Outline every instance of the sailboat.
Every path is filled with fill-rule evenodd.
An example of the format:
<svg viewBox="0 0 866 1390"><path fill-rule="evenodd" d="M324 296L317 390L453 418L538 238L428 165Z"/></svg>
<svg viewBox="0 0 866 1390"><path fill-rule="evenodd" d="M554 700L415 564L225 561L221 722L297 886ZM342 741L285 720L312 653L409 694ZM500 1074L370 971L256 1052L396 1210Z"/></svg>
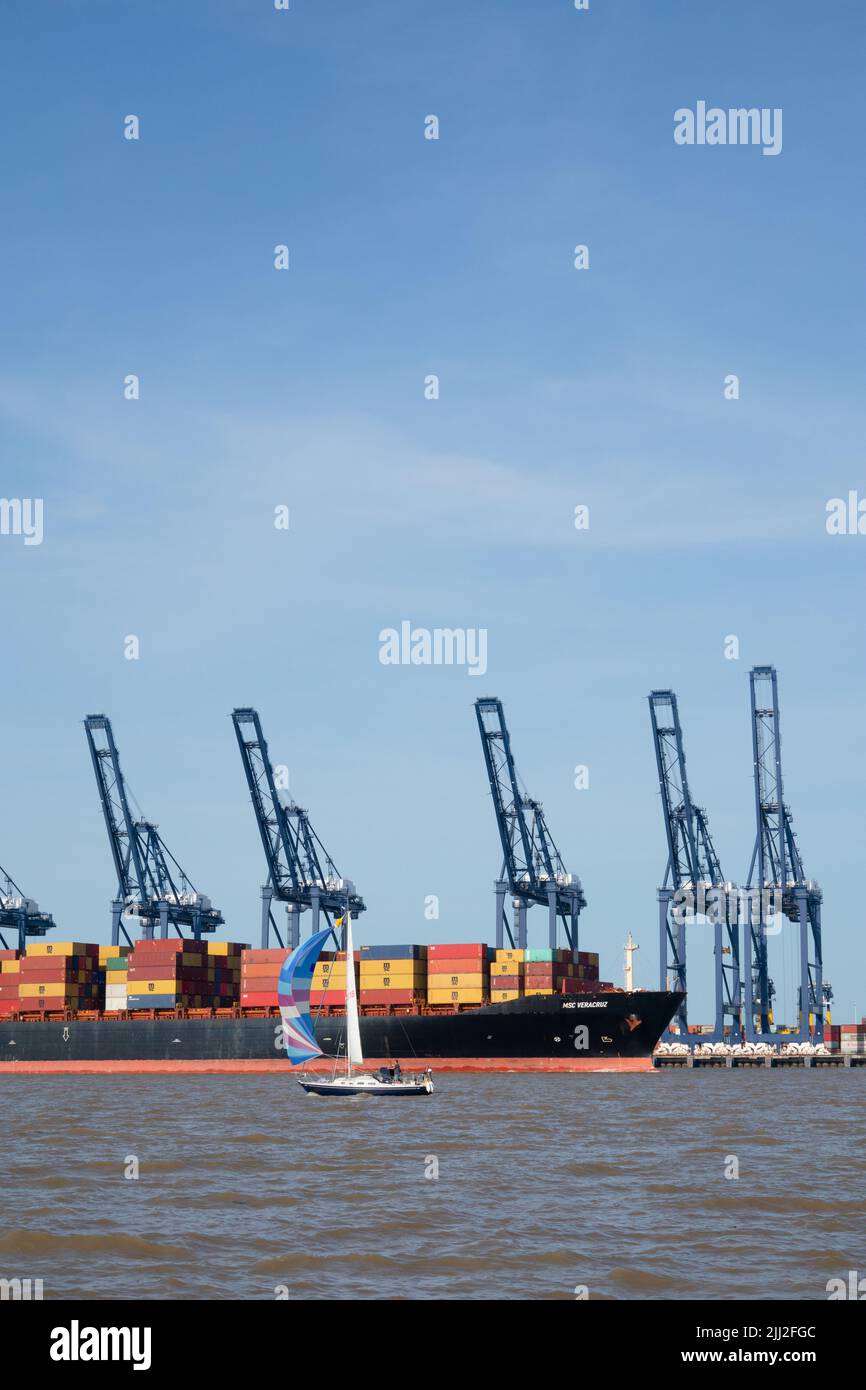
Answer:
<svg viewBox="0 0 866 1390"><path fill-rule="evenodd" d="M329 1078L305 1075L298 1078L299 1084L307 1093L325 1096L348 1096L367 1095L386 1096L429 1095L433 1093L432 1073L429 1068L419 1075L403 1076L397 1066L394 1072L383 1067L376 1073L362 1072L363 1059L354 966L351 914L346 910L346 1044L344 1057L336 1057L333 1076ZM317 1042L309 1010L310 991L315 964L331 931L325 930L314 935L294 950L284 963L279 979L278 994L287 1058L294 1067L324 1054ZM342 1061L346 1071L337 1074Z"/></svg>

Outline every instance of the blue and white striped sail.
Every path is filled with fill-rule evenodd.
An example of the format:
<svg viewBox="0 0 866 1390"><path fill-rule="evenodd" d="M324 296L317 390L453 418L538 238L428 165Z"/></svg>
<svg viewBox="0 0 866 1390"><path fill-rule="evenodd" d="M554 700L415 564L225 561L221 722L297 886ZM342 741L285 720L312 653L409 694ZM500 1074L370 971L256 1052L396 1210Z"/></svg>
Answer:
<svg viewBox="0 0 866 1390"><path fill-rule="evenodd" d="M296 948L283 963L278 982L278 996L287 1058L294 1066L323 1054L316 1041L309 1010L310 992L314 968L326 940L332 934L329 929L312 936Z"/></svg>

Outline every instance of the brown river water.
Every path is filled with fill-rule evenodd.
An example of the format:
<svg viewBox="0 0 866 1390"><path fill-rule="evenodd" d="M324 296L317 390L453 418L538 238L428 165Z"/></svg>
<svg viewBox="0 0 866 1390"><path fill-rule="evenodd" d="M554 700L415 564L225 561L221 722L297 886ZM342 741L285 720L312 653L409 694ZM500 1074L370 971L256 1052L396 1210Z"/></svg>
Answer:
<svg viewBox="0 0 866 1390"><path fill-rule="evenodd" d="M450 1075L440 1078L433 1098L343 1101L306 1097L288 1076L0 1077L0 1278L43 1279L44 1298L261 1299L573 1299L579 1286L593 1299L825 1299L827 1280L866 1269L866 1078L866 1070L833 1073L729 1071L634 1075Z"/></svg>

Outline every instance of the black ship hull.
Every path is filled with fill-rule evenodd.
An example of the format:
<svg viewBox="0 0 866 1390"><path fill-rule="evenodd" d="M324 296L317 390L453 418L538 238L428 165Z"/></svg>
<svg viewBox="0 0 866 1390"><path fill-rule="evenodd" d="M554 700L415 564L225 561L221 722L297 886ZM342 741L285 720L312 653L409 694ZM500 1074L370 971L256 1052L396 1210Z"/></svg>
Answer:
<svg viewBox="0 0 866 1390"><path fill-rule="evenodd" d="M451 1013L412 1015L363 1015L360 1022L362 1046L366 1058L426 1059L551 1059L561 1062L588 1059L623 1059L649 1057L682 997L674 992L604 992L573 997L537 996ZM282 1030L279 1018L138 1019L134 1015L124 1019L53 1021L0 1021L0 1063L15 1062L231 1061L278 1058L282 1048ZM316 1039L328 1057L344 1052L345 1018L335 1015L316 1020Z"/></svg>

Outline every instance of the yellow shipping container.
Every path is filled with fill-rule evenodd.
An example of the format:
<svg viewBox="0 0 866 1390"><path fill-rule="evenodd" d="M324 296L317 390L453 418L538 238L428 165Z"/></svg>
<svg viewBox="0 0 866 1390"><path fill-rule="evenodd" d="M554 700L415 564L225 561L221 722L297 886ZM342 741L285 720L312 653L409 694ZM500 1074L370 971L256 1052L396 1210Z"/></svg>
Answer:
<svg viewBox="0 0 866 1390"><path fill-rule="evenodd" d="M430 989L427 994L428 1004L448 1004L455 1003L478 1004L485 1002L487 995L483 989L462 988L458 989Z"/></svg>
<svg viewBox="0 0 866 1390"><path fill-rule="evenodd" d="M130 954L133 948L128 945L114 945L99 944L99 957L100 961L112 958L126 957Z"/></svg>
<svg viewBox="0 0 866 1390"><path fill-rule="evenodd" d="M491 982L497 978L517 977L523 978L525 974L525 966L520 962L512 962L504 964L498 963L490 968L490 976Z"/></svg>
<svg viewBox="0 0 866 1390"><path fill-rule="evenodd" d="M19 998L33 998L47 996L69 998L77 998L80 991L78 985L66 983L61 981L27 984L23 983L19 984Z"/></svg>
<svg viewBox="0 0 866 1390"><path fill-rule="evenodd" d="M487 984L487 976L480 974L457 974L435 973L431 971L428 976L428 986L429 990L460 989L468 988L482 990Z"/></svg>
<svg viewBox="0 0 866 1390"><path fill-rule="evenodd" d="M105 972L106 978L106 985L115 984L125 984L128 980L128 972L125 970L108 970Z"/></svg>
<svg viewBox="0 0 866 1390"><path fill-rule="evenodd" d="M183 986L179 984L176 979L162 980L136 980L128 982L128 993L132 995L146 994L173 995L183 992Z"/></svg>
<svg viewBox="0 0 866 1390"><path fill-rule="evenodd" d="M0 962L0 973L7 974L16 974L20 973L20 968L21 964L20 960L4 960Z"/></svg>
<svg viewBox="0 0 866 1390"><path fill-rule="evenodd" d="M513 989L506 989L502 990L496 989L491 989L491 1002L499 1003L500 1002L508 1002L514 999L521 997L521 991Z"/></svg>
<svg viewBox="0 0 866 1390"><path fill-rule="evenodd" d="M523 962L525 959L525 951L522 949L510 949L498 948L495 953L495 959L497 962L504 961L514 961Z"/></svg>
<svg viewBox="0 0 866 1390"><path fill-rule="evenodd" d="M524 991L524 997L543 995L552 995L556 992L551 988L526 988Z"/></svg>
<svg viewBox="0 0 866 1390"><path fill-rule="evenodd" d="M403 960L386 961L378 960L362 960L360 964L360 972L362 980L369 975L389 974L393 977L400 976L427 975L427 961Z"/></svg>
<svg viewBox="0 0 866 1390"><path fill-rule="evenodd" d="M43 956L68 956L85 954L90 948L88 943L47 941L29 945L26 952L28 957Z"/></svg>
<svg viewBox="0 0 866 1390"><path fill-rule="evenodd" d="M360 979L361 987L367 989L373 989L389 987L407 989L425 985L428 977L426 971L410 972L399 973L395 972L362 972Z"/></svg>

